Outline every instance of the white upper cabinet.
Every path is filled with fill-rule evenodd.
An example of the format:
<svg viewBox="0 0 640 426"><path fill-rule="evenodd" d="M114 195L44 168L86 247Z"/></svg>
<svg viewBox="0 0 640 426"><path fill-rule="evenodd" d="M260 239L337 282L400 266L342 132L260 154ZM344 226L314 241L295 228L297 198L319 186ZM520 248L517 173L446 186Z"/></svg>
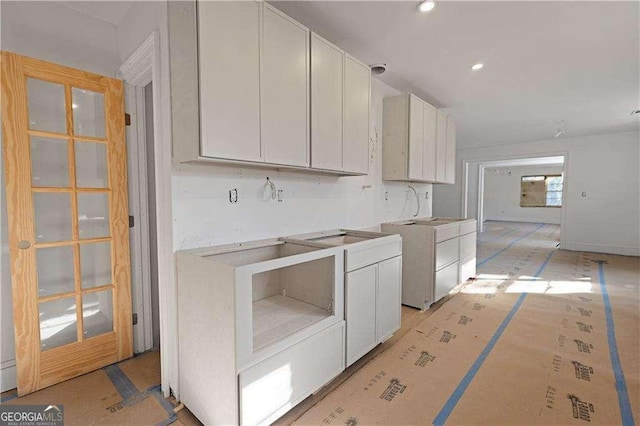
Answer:
<svg viewBox="0 0 640 426"><path fill-rule="evenodd" d="M429 104L424 103L423 114L423 120L424 124L423 131L423 159L422 163L423 167L423 171L422 176L424 181L435 182L436 180L436 135L437 109Z"/></svg>
<svg viewBox="0 0 640 426"><path fill-rule="evenodd" d="M344 77L343 68L344 52L335 46L315 34L311 35L311 145L312 149L311 164L313 168L332 170L343 170L343 93Z"/></svg>
<svg viewBox="0 0 640 426"><path fill-rule="evenodd" d="M367 174L369 169L369 130L370 96L371 74L369 66L361 63L345 53L344 80L344 109L343 132L343 170L349 172Z"/></svg>
<svg viewBox="0 0 640 426"><path fill-rule="evenodd" d="M263 161L260 140L260 26L261 4L253 1L239 2L226 2L204 1L198 4L200 98L201 156L238 160Z"/></svg>
<svg viewBox="0 0 640 426"><path fill-rule="evenodd" d="M436 140L436 182L444 182L446 178L446 174L445 170L446 166L446 154L447 138L446 134L447 124L447 116L439 110L437 113Z"/></svg>
<svg viewBox="0 0 640 426"><path fill-rule="evenodd" d="M309 166L309 131L309 30L265 3L263 14L261 77L261 137L264 160L268 163L301 166Z"/></svg>
<svg viewBox="0 0 640 426"><path fill-rule="evenodd" d="M447 117L446 145L445 168L445 183L455 183L455 168L456 162L455 158L456 152L456 129L455 122L451 116Z"/></svg>
<svg viewBox="0 0 640 426"><path fill-rule="evenodd" d="M264 1L199 1L174 2L168 9L168 18L172 27L170 47L176 60L171 63L171 101L174 142L173 147L173 161L177 163L198 162L303 170L314 170L318 173L348 176L368 174L369 163L370 68L337 47L313 33L309 29Z"/></svg>
<svg viewBox="0 0 640 426"><path fill-rule="evenodd" d="M424 136L424 126L423 101L413 95L409 95L409 125L408 148L409 152L408 161L408 179L418 181L423 180L423 158Z"/></svg>
<svg viewBox="0 0 640 426"><path fill-rule="evenodd" d="M416 181L438 183L445 183L445 172L447 156L447 140L446 136L447 122L447 116L431 105L411 94L404 94L383 99L383 180ZM455 134L453 133L453 142L455 145Z"/></svg>

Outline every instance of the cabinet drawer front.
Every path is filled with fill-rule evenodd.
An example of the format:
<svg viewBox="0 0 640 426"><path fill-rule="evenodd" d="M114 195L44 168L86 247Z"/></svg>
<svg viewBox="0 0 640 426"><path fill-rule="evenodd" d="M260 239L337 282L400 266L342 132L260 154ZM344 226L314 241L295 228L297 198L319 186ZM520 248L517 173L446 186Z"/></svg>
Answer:
<svg viewBox="0 0 640 426"><path fill-rule="evenodd" d="M346 292L345 298L346 314L346 366L350 365L370 350L377 344L376 339L376 286L378 265L373 265L346 274L345 284Z"/></svg>
<svg viewBox="0 0 640 426"><path fill-rule="evenodd" d="M332 379L344 369L344 322L341 322L313 336L242 372L239 376L240 404L240 417L242 425L266 424L271 423L298 403Z"/></svg>
<svg viewBox="0 0 640 426"><path fill-rule="evenodd" d="M468 220L470 221L465 221L460 223L460 235L463 235L478 231L477 230L477 221L475 220Z"/></svg>
<svg viewBox="0 0 640 426"><path fill-rule="evenodd" d="M350 271L397 256L402 255L402 241L398 240L389 243L368 247L353 249L347 249L345 253L345 271Z"/></svg>
<svg viewBox="0 0 640 426"><path fill-rule="evenodd" d="M464 258L473 257L475 258L476 254L476 238L477 234L474 232L462 236L459 238L460 250L460 259Z"/></svg>
<svg viewBox="0 0 640 426"><path fill-rule="evenodd" d="M459 241L457 237L435 244L435 269L436 271L449 264L459 259L458 245Z"/></svg>
<svg viewBox="0 0 640 426"><path fill-rule="evenodd" d="M458 224L447 224L449 225L439 226L434 229L434 234L436 244L437 243L457 237L459 234L460 228Z"/></svg>
<svg viewBox="0 0 640 426"><path fill-rule="evenodd" d="M455 287L458 283L458 272L459 264L460 263L456 262L448 266L437 272L436 271L435 287L434 291L435 297L433 302L437 301L449 293L453 287Z"/></svg>

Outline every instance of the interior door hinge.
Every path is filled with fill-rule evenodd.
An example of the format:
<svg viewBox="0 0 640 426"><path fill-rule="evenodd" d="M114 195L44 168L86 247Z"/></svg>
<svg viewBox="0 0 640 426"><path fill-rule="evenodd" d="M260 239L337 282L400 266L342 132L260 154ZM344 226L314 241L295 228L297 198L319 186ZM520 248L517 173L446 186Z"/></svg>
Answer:
<svg viewBox="0 0 640 426"><path fill-rule="evenodd" d="M137 325L138 321L138 315L137 313L133 313L133 325Z"/></svg>
<svg viewBox="0 0 640 426"><path fill-rule="evenodd" d="M125 126L130 126L131 124L131 117L129 113L125 113Z"/></svg>
<svg viewBox="0 0 640 426"><path fill-rule="evenodd" d="M134 217L135 216L129 215L129 228L131 228L135 226L135 222Z"/></svg>

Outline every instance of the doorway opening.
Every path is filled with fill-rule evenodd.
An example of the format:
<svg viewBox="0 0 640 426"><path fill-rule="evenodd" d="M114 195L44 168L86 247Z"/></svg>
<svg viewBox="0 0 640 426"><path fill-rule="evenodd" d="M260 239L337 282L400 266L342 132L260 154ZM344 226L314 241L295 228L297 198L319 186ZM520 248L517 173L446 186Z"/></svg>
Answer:
<svg viewBox="0 0 640 426"><path fill-rule="evenodd" d="M134 353L140 353L151 350L161 350L160 329L158 241L158 222L156 172L156 154L158 121L158 112L154 107L157 87L152 59L154 51L155 33L120 67L125 85L125 108L127 112L127 125L126 130L129 192L131 267Z"/></svg>
<svg viewBox="0 0 640 426"><path fill-rule="evenodd" d="M567 179L567 152L540 157L510 158L495 160L466 160L463 165L464 187L463 217L475 217L478 222L478 233L485 231L485 225L490 222L506 222L543 223L560 225L560 236L559 247L563 246L564 237L563 226L565 214Z"/></svg>

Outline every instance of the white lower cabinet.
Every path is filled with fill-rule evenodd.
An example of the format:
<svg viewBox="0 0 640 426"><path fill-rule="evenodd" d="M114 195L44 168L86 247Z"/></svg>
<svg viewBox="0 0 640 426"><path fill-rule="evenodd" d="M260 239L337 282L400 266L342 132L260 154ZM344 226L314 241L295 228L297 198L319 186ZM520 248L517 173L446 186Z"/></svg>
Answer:
<svg viewBox="0 0 640 426"><path fill-rule="evenodd" d="M381 233L349 230L334 230L289 237L283 240L299 244L308 244L312 247L328 247L343 246L345 254L344 270L345 286L346 357L346 366L351 365L376 346L391 337L401 327L402 263L402 238L398 235L390 235Z"/></svg>
<svg viewBox="0 0 640 426"><path fill-rule="evenodd" d="M370 266L350 272L345 274L345 316L347 327L346 347L347 349L346 366L351 365L377 345L388 339L393 333L399 329L401 322L401 289L402 257L398 256Z"/></svg>
<svg viewBox="0 0 640 426"><path fill-rule="evenodd" d="M422 309L426 309L431 305L446 295L457 285L475 275L475 267L476 221L472 220L453 218L424 218L413 220L381 224L382 232L401 234L403 243L402 290L402 304Z"/></svg>
<svg viewBox="0 0 640 426"><path fill-rule="evenodd" d="M181 400L203 424L269 424L341 372L345 366L344 311L344 249L337 247L315 247L276 240L267 240L177 252L179 371Z"/></svg>
<svg viewBox="0 0 640 426"><path fill-rule="evenodd" d="M344 354L343 350L344 334L344 323L339 323L240 373L239 378L240 408L240 423L247 425L270 424L298 403L324 385L329 380L344 370Z"/></svg>

